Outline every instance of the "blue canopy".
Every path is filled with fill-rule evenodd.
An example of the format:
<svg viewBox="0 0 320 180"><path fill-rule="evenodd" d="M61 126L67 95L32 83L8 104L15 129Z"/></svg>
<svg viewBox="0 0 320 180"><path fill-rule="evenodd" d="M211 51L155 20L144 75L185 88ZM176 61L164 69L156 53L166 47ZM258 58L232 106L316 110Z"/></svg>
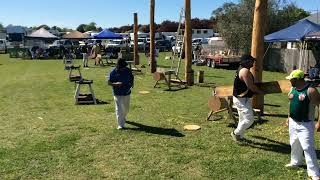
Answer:
<svg viewBox="0 0 320 180"><path fill-rule="evenodd" d="M120 35L110 31L107 29L105 29L92 37L95 39L121 39L124 38Z"/></svg>
<svg viewBox="0 0 320 180"><path fill-rule="evenodd" d="M273 33L265 36L264 38L265 42L281 42L295 41L299 41L303 40L306 35L310 33L320 31L320 25L314 23L306 19L301 21L289 27Z"/></svg>

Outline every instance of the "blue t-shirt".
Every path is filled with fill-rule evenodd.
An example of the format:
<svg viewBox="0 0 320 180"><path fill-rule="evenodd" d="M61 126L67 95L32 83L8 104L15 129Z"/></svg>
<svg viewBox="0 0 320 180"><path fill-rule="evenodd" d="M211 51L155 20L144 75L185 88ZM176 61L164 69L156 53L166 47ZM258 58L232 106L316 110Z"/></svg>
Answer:
<svg viewBox="0 0 320 180"><path fill-rule="evenodd" d="M131 94L131 89L133 86L134 79L133 75L131 71L128 67L126 67L119 70L116 69L116 68L111 71L109 77L109 81L113 83L116 82L122 82L122 86L118 87L113 87L113 94L117 96L125 96Z"/></svg>

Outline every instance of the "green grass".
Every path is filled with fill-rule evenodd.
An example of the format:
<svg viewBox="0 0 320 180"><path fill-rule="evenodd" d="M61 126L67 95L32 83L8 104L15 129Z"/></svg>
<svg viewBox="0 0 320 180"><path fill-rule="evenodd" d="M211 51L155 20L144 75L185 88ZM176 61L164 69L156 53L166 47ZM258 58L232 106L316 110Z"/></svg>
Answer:
<svg viewBox="0 0 320 180"><path fill-rule="evenodd" d="M128 129L122 131L116 130L117 125L115 117L113 99L110 87L106 85L105 77L110 71L112 67L81 69L85 78L94 80L93 87L97 98L109 103L101 105L74 105L74 84L67 80L68 71L63 70L63 63L58 60L29 60L9 59L7 55L0 55L0 110L0 179L111 179L115 178L128 179L301 179L306 177L306 169L287 170L283 167L289 160L290 149L287 128L281 126L285 118L268 116L264 117L264 123L256 125L246 132L248 139L252 141L244 146L235 144L229 135L232 130L227 114L221 113L222 119L215 121L205 121L208 112L207 101L212 92L212 87L193 86L183 90L175 91L165 91L166 87L162 84L162 88L153 88L154 83L148 67L142 69L143 73L135 76L135 85L131 98ZM225 85L232 84L235 71L194 66L194 71L205 70L205 83L212 85ZM265 103L277 106L265 106L265 112L282 115L287 114L287 98L285 94L275 94L265 96ZM284 78L286 74L265 72L263 81L279 80ZM187 124L197 124L201 126L201 130L194 132L183 131L183 126ZM170 66L171 62L164 59L165 53L161 53L159 66ZM138 92L143 90L150 91L148 95L140 95ZM142 64L146 64L146 59L141 55ZM316 136L316 143L319 148L319 138Z"/></svg>

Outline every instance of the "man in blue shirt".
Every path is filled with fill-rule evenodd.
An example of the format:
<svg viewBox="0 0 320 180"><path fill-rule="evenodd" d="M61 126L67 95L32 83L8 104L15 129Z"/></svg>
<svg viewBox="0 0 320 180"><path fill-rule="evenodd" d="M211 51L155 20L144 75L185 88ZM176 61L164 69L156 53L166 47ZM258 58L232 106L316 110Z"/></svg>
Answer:
<svg viewBox="0 0 320 180"><path fill-rule="evenodd" d="M130 99L131 90L134 84L134 79L133 75L131 71L127 66L128 65L125 59L120 58L118 60L116 68L111 71L109 75L109 77L108 84L112 86L113 90L113 94L115 103L115 107L116 115L118 122L118 129L123 129L125 125L126 117L129 111Z"/></svg>

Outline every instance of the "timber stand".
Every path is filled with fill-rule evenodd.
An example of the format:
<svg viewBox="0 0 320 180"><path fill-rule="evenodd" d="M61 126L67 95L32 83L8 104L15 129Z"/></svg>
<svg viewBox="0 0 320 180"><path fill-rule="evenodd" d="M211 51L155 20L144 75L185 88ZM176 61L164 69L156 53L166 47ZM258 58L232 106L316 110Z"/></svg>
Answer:
<svg viewBox="0 0 320 180"><path fill-rule="evenodd" d="M167 85L169 90L171 90L171 83L178 83L182 89L183 87L181 86L184 86L185 89L184 83L185 84L176 74L177 73L173 70L167 70L165 71L161 71L153 73L153 78L156 82L154 86L154 88L158 86L159 81L164 80L166 84ZM172 74L175 78L176 79L171 79Z"/></svg>
<svg viewBox="0 0 320 180"><path fill-rule="evenodd" d="M69 81L74 82L74 81L78 81L82 80L82 76L80 70L80 66L75 66L71 65L69 69ZM79 73L73 73L73 71L77 71Z"/></svg>
<svg viewBox="0 0 320 180"><path fill-rule="evenodd" d="M70 69L73 65L73 59L70 57L66 57L66 55L63 59L63 64L64 62L65 68L63 69L67 70L71 70Z"/></svg>
<svg viewBox="0 0 320 180"><path fill-rule="evenodd" d="M75 98L75 104L97 104L93 89L92 88L93 80L85 80L83 79L79 81L75 81L76 87L74 98ZM82 94L80 91L81 86L84 86L87 85L89 90L89 93L87 94Z"/></svg>
<svg viewBox="0 0 320 180"><path fill-rule="evenodd" d="M208 105L211 111L209 113L207 117L207 121L208 120L212 117L211 116L220 112L227 111L229 116L232 121L236 124L238 123L238 113L236 108L233 104L233 97L231 96L223 97L211 96L208 101ZM256 117L257 115L257 120L260 121L261 119L261 113L260 109L253 109L253 112Z"/></svg>

